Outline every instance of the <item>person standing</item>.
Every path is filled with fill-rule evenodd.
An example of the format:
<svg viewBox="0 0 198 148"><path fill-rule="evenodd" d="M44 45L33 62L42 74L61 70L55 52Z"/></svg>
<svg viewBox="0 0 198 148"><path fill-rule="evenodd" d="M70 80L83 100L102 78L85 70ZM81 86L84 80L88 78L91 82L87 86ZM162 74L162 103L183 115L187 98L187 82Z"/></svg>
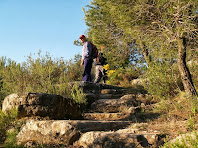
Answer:
<svg viewBox="0 0 198 148"><path fill-rule="evenodd" d="M101 79L102 77L105 84L106 82L106 70L102 67L106 64L107 64L106 60L107 60L103 55L103 53L101 52L97 55L99 56L97 58L95 62L94 60L95 70L95 78L94 83L99 83ZM101 50L105 47L103 46L101 46Z"/></svg>
<svg viewBox="0 0 198 148"><path fill-rule="evenodd" d="M92 55L91 57L92 53L91 54L92 50L92 46L91 43L89 43L84 35L81 35L79 38L83 44L82 51L82 56L81 63L82 67L84 64L84 71L82 75L83 79L82 77L82 81L86 81L91 82L91 72L93 60Z"/></svg>

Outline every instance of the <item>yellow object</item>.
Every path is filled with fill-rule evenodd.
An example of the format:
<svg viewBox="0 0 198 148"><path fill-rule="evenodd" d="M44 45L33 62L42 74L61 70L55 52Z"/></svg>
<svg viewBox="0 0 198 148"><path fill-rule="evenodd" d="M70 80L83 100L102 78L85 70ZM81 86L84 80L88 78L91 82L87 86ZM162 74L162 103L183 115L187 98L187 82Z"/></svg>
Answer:
<svg viewBox="0 0 198 148"><path fill-rule="evenodd" d="M106 70L110 69L109 68L109 64L107 64L102 67Z"/></svg>
<svg viewBox="0 0 198 148"><path fill-rule="evenodd" d="M109 70L108 72L107 70L107 75L110 76L117 71L115 70Z"/></svg>

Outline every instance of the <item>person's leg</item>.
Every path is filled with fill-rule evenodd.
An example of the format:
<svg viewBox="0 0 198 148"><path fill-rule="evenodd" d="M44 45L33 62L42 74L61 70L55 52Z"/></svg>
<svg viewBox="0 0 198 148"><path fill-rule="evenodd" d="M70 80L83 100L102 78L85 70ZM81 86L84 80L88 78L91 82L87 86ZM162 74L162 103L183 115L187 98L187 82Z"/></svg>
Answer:
<svg viewBox="0 0 198 148"><path fill-rule="evenodd" d="M103 71L102 73L101 68L104 68L100 65L97 65L96 68L96 74L95 81L93 82L98 83L99 83L103 75Z"/></svg>
<svg viewBox="0 0 198 148"><path fill-rule="evenodd" d="M101 64L100 68L101 76L100 74L100 79L103 79L104 83L106 83L105 79L105 75L103 66Z"/></svg>
<svg viewBox="0 0 198 148"><path fill-rule="evenodd" d="M99 67L99 65L96 65L95 74L95 78L94 83L99 83L100 81L100 77L101 73Z"/></svg>
<svg viewBox="0 0 198 148"><path fill-rule="evenodd" d="M104 73L103 78L104 83L106 83L107 78L107 74L105 69L103 67L103 75Z"/></svg>
<svg viewBox="0 0 198 148"><path fill-rule="evenodd" d="M91 72L92 64L93 60L91 59L85 59L84 62L84 68L83 77L82 81L90 81L91 83Z"/></svg>

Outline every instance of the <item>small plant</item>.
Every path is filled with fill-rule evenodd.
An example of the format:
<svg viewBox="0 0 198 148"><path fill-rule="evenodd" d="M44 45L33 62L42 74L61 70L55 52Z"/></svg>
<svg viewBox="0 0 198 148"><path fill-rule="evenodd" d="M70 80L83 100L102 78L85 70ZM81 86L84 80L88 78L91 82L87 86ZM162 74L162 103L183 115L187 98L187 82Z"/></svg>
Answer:
<svg viewBox="0 0 198 148"><path fill-rule="evenodd" d="M16 148L21 148L24 146L18 145L17 146L17 142L16 137L19 131L15 128L13 128L9 130L6 132L6 139L3 145L4 147L9 148L15 147Z"/></svg>
<svg viewBox="0 0 198 148"><path fill-rule="evenodd" d="M198 103L197 99L196 99L192 101L192 107L190 117L189 116L187 127L190 129L188 130L194 131L192 130L196 130L196 114L198 110L198 108L197 101Z"/></svg>
<svg viewBox="0 0 198 148"><path fill-rule="evenodd" d="M17 134L16 130L11 130L9 129L14 129L15 125L16 125L17 111L16 109L15 111L15 109L7 113L2 112L1 108L0 111L0 144L4 145L4 147L16 147L12 145L16 144L16 134ZM9 130L11 131L9 132L8 132Z"/></svg>
<svg viewBox="0 0 198 148"><path fill-rule="evenodd" d="M189 133L185 135L181 135L179 139L178 137L174 142L170 142L167 140L166 140L164 145L159 148L197 148L198 144L198 136L197 132L191 132L193 133Z"/></svg>
<svg viewBox="0 0 198 148"><path fill-rule="evenodd" d="M86 95L87 94L83 93L83 89L79 87L80 86L76 83L75 83L72 88L71 91L71 95L73 99L76 103L81 104L87 105L87 102Z"/></svg>

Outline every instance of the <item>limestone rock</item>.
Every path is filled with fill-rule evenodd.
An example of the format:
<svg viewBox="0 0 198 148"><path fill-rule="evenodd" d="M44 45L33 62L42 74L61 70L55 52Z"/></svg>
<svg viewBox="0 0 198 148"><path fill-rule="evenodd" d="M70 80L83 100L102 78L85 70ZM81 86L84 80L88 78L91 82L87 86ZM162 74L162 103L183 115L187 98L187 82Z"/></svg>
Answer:
<svg viewBox="0 0 198 148"><path fill-rule="evenodd" d="M136 100L136 96L134 95L126 95L124 96L119 99L102 99L98 100L91 104L91 107L90 112L103 112L107 113L112 112L110 113L121 112L127 112L127 110L131 107L135 107L141 104L141 102L139 102Z"/></svg>
<svg viewBox="0 0 198 148"><path fill-rule="evenodd" d="M79 147L88 148L92 147L103 148L122 148L120 147L129 148L134 148L153 147L158 147L157 145L158 135L154 133L140 133L127 132L129 133L121 132L104 132L94 131L92 132L88 132L82 135L80 139L76 142L75 141L74 146Z"/></svg>
<svg viewBox="0 0 198 148"><path fill-rule="evenodd" d="M72 145L74 141L75 141L80 137L81 133L92 131L100 131L117 130L121 128L125 128L131 124L131 122L127 121L109 121L107 122L103 121L97 122L99 121L75 120L47 120L39 121L31 120L25 124L21 129L17 136L17 143L20 144L32 143L43 144L51 145L55 144L59 144Z"/></svg>
<svg viewBox="0 0 198 148"><path fill-rule="evenodd" d="M49 117L51 119L76 119L80 117L81 115L80 109L76 103L73 100L66 98L61 97L63 96L50 94L40 93L35 93L21 94L13 93L15 94L8 95L4 100L2 106L2 111L5 112L15 108L18 110L18 116L19 118L35 116L45 117Z"/></svg>
<svg viewBox="0 0 198 148"><path fill-rule="evenodd" d="M101 94L122 94L127 92L129 90L125 89L102 89L101 92Z"/></svg>
<svg viewBox="0 0 198 148"><path fill-rule="evenodd" d="M123 96L119 99L124 100L130 100L135 104L137 104L134 106L138 106L142 104L140 103L144 103L144 105L150 104L153 103L151 99L152 99L152 96L150 96L146 94L135 94L137 95L133 94L128 94Z"/></svg>
<svg viewBox="0 0 198 148"><path fill-rule="evenodd" d="M141 86L143 82L143 80L141 79L133 79L131 82L132 85L137 86Z"/></svg>
<svg viewBox="0 0 198 148"><path fill-rule="evenodd" d="M129 120L131 121L132 115L129 113L84 113L83 116L84 119L91 120L98 120L113 121L118 121L125 120L126 122L126 120L130 121Z"/></svg>

